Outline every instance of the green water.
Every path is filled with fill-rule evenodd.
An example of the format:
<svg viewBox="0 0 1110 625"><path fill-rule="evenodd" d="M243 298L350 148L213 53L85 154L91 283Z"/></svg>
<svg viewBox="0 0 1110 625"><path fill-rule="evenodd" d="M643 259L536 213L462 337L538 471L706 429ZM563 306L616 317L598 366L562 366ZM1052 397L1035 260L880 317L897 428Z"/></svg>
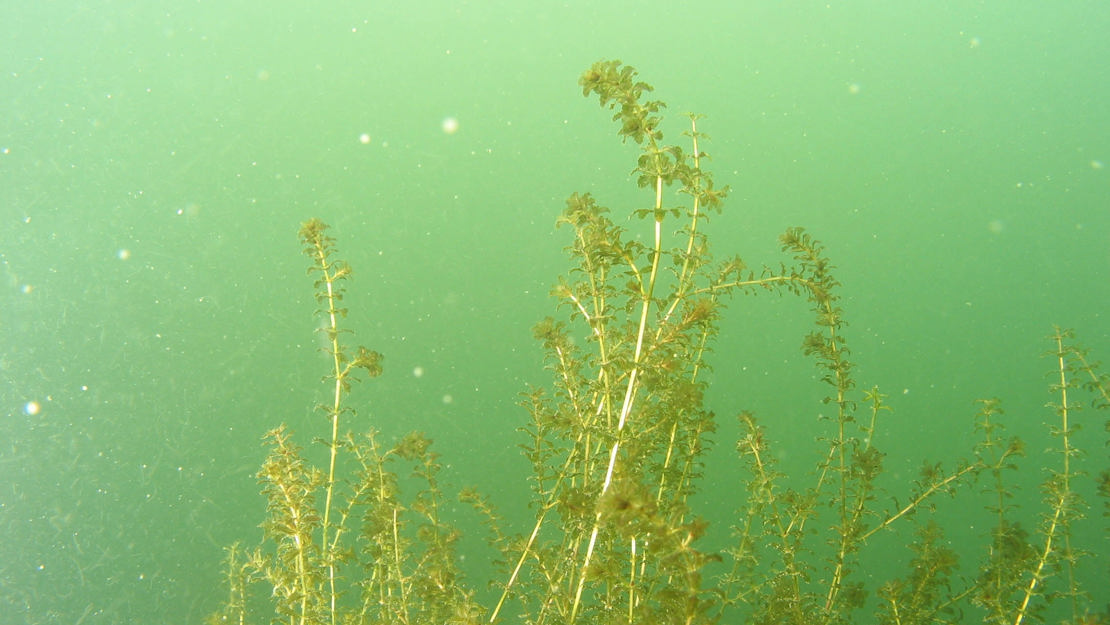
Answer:
<svg viewBox="0 0 1110 625"><path fill-rule="evenodd" d="M419 428L434 437L454 486L475 484L501 506L518 531L528 531L526 464L515 451L525 419L517 394L547 375L529 327L554 309L547 291L563 270L568 233L553 226L571 191L591 191L616 210L642 209L647 200L629 179L636 152L617 141L611 120L575 86L578 75L600 57L633 63L671 109L670 138L682 131L677 113L700 111L717 180L734 188L724 214L710 223L717 255L741 254L752 266L780 261L775 235L801 224L823 241L836 264L859 384L881 386L894 408L883 442L891 484L907 483L924 457L951 463L968 452L975 398L999 396L1008 410L1010 430L1030 439L1031 485L1047 455L1047 336L1053 323L1073 328L1097 359L1110 360L1110 88L1105 78L1110 11L1104 3L770 2L645 3L577 2L355 3L50 2L0 6L0 578L0 623L196 623L219 604L222 546L255 536L265 508L255 483L262 432L284 421L309 439L323 423L311 407L326 396L310 280L296 235L298 223L315 216L332 225L340 253L355 269L346 301L358 340L385 354L386 374L356 389L357 429L372 425L391 437ZM798 345L810 322L804 302L775 297L734 299L716 347L710 404L720 416L751 409L772 429L787 467L812 444L821 391ZM1093 414L1083 440L1104 468L1100 416ZM1095 549L1083 572L1097 581L1110 557L1097 531ZM955 514L954 539L978 540L982 533ZM706 490L729 493L737 484L710 472ZM724 436L711 460L727 470L732 444Z"/></svg>

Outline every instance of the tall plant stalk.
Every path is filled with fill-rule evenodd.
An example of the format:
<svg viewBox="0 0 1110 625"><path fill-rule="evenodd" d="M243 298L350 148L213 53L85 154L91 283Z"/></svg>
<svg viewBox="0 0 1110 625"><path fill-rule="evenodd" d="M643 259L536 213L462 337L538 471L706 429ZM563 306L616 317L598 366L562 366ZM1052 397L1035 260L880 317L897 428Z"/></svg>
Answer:
<svg viewBox="0 0 1110 625"><path fill-rule="evenodd" d="M313 219L302 225L300 232L305 254L313 260L308 273L317 277L314 283L317 301L322 307L319 311L327 322L320 330L325 336L327 346L325 350L332 360L332 390L330 404L322 404L318 407L325 413L330 423L330 438L327 443L329 452L328 469L324 487L325 500L320 531L327 570L328 598L328 611L333 624L337 613L336 564L343 527L332 524L333 500L336 482L336 461L340 447L339 426L340 416L347 410L342 403L350 388L353 373L361 369L371 378L381 374L381 355L360 345L353 355L349 355L345 347L340 344L340 331L338 319L347 315L347 309L340 306L344 291L342 285L351 272L347 263L332 257L334 240L326 234L327 226L317 219Z"/></svg>

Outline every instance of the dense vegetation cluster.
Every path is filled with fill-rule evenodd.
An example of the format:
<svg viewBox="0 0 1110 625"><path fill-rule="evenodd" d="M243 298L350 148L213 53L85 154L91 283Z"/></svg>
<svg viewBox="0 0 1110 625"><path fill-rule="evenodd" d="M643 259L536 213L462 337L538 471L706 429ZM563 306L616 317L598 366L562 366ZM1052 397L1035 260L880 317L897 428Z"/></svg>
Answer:
<svg viewBox="0 0 1110 625"><path fill-rule="evenodd" d="M645 193L644 205L617 219L589 193L571 194L559 223L569 229L572 269L553 286L557 314L538 322L533 333L545 351L551 383L525 392L533 524L512 533L486 498L471 489L460 494L487 522L502 570L496 604L481 607L457 567L458 530L444 514L448 500L440 485L440 462L422 433L386 445L375 431L346 434L341 427L352 382L381 373L381 357L370 349L349 347L341 303L348 266L335 258L334 242L318 219L303 224L300 234L311 263L331 366L325 430L326 466L312 466L283 425L265 435L270 453L258 476L269 505L261 546L228 550L228 600L211 622L430 624L517 623L544 624L861 623L1038 622L1054 604L1071 623L1105 622L1077 581L1076 566L1084 555L1075 528L1089 513L1082 482L1109 494L1110 476L1085 473L1091 462L1074 444L1077 411L1110 407L1110 380L1064 329L1052 333L1055 462L1047 470L1041 519L1023 524L1011 499L1011 475L1024 451L1021 441L1004 433L998 400L982 401L970 459L952 469L930 464L903 492L879 496L884 454L874 443L887 408L878 388L859 389L848 350L834 269L821 244L803 229L790 229L779 238L787 260L753 270L740 257L714 260L703 225L709 215L720 213L730 189L716 186L705 162L698 116L691 116L681 145L663 142L662 104L631 67L608 60L594 64L579 80L584 92L612 113L622 140L639 147L633 176ZM829 413L823 446L805 485L778 470L765 427L750 413L739 414L742 436L734 444L747 472L711 481L730 484L720 495L734 498L733 541L726 551L708 551L698 543L709 522L694 510L690 498L705 483L704 454L719 425L705 404L707 356L717 334L720 311L729 299L764 292L790 293L808 301L814 319L802 345L821 373ZM935 498L958 490L978 492L995 524L974 562L960 562L932 508ZM862 555L878 532L902 536L913 556L902 577L877 580L861 568ZM411 473L421 486L413 493L401 492ZM645 229L641 238L625 229L628 223ZM259 583L268 589L253 596L248 589Z"/></svg>

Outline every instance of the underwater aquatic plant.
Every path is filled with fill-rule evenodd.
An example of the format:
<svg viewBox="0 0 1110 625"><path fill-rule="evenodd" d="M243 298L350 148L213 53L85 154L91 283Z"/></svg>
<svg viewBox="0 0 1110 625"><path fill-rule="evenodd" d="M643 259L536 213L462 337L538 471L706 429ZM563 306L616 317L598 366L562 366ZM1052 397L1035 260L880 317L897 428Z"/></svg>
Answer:
<svg viewBox="0 0 1110 625"><path fill-rule="evenodd" d="M618 124L618 137L639 147L634 174L648 201L632 213L649 235L638 239L589 193L572 193L558 222L570 230L572 268L551 290L558 310L533 328L552 376L548 388L529 388L522 403L529 415L527 451L533 524L513 534L486 499L471 489L459 495L485 518L503 570L496 604L481 608L455 563L459 532L446 517L438 457L422 433L385 446L374 431L344 434L339 421L353 411L346 398L359 373L372 377L381 373L381 355L347 345L341 303L348 266L337 255L326 225L313 219L301 227L330 358L329 403L319 408L327 419L327 466L309 464L283 425L265 435L270 453L258 475L269 504L262 545L245 551L237 545L228 550L229 598L212 622L248 622L257 609L247 596L251 582L266 583L275 622L302 623L714 623L856 623L868 607L878 623L956 622L965 619L1018 624L1041 615L1049 602L1066 598L1071 621L1091 618L1074 569L1081 555L1074 529L1086 509L1075 485L1087 476L1076 465L1081 456L1073 441L1077 392L1089 393L1097 410L1110 406L1108 378L1064 330L1053 332L1058 459L1045 484L1044 515L1034 535L1017 522L1007 475L1024 451L1020 440L1004 437L998 400L981 403L972 458L950 469L929 463L891 508L879 498L884 455L874 442L888 408L879 389L858 390L846 340L834 268L820 242L798 227L779 238L790 260L753 270L738 257L715 260L702 224L721 211L728 194L704 167L706 138L692 114L681 145L663 142L663 105L634 69L617 61L601 61L578 81L586 96L596 95ZM739 415L742 436L735 443L747 473L728 477L736 507L733 545L720 552L699 545L708 523L690 500L705 478L704 455L719 425L705 405L707 355L719 330L720 311L732 298L770 291L797 295L808 301L815 319L802 344L820 372L832 414L808 484L800 487L777 468L765 427L750 412ZM975 573L963 568L931 509L934 500L978 481L995 522ZM912 557L906 576L876 580L863 570L861 556L878 532L904 535ZM404 466L417 477L421 488L408 496L400 491ZM340 454L356 469L341 480L337 471ZM1110 479L1104 471L1097 484L1106 495Z"/></svg>

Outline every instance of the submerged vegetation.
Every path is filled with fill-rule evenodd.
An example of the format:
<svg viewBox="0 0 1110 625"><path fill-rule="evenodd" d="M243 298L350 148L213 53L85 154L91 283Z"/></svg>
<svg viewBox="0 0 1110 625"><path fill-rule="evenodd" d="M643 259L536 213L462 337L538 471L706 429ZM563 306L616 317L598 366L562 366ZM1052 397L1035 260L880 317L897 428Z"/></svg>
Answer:
<svg viewBox="0 0 1110 625"><path fill-rule="evenodd" d="M326 225L314 218L299 230L312 273L331 365L321 444L327 451L321 467L308 461L284 425L265 435L270 452L258 475L268 506L262 545L227 550L227 602L210 620L216 623L549 624L677 623L1028 623L1051 619L1087 623L1107 621L1080 584L1077 568L1089 554L1080 543L1082 522L1096 516L1080 493L1110 495L1110 473L1086 470L1107 464L1104 448L1088 459L1074 442L1081 410L1110 407L1110 379L1065 330L1054 329L1051 344L1054 453L1046 467L1026 466L1022 441L1005 434L1000 401L983 400L966 461L954 467L926 464L918 480L893 493L882 480L884 455L877 442L889 409L880 390L860 386L848 350L834 269L819 241L800 228L779 237L786 261L753 269L738 257L714 260L703 226L709 215L720 213L729 189L716 186L706 164L698 116L691 115L681 143L665 143L661 128L664 106L630 66L608 60L594 64L579 80L584 92L612 113L622 139L639 147L634 176L645 195L644 206L616 219L590 193L572 194L559 221L571 234L572 270L553 287L558 313L537 323L533 333L545 351L550 384L525 391L526 426L532 523L512 532L487 499L471 489L458 495L484 518L501 572L493 605L481 605L457 566L459 532L445 514L450 498L441 488L439 459L422 433L388 444L374 431L346 433L351 384L382 372L379 353L349 344L342 299L349 268L337 255ZM818 368L830 414L821 422L823 448L806 476L788 476L777 467L766 426L749 412L738 416L741 435L734 445L745 471L734 475L705 475L705 451L716 440L717 418L703 403L709 355L722 307L734 298L771 291L802 297L812 309L813 321L801 344ZM954 493L973 497L994 521L977 551L955 550L946 537L939 501ZM903 574L880 578L866 566L868 550L884 534L908 546ZM1021 514L1013 499L1015 475L1045 471L1040 518ZM701 488L713 488L715 498L736 508L731 520L701 517L691 497ZM722 550L702 546L708 523L731 525L731 545Z"/></svg>

